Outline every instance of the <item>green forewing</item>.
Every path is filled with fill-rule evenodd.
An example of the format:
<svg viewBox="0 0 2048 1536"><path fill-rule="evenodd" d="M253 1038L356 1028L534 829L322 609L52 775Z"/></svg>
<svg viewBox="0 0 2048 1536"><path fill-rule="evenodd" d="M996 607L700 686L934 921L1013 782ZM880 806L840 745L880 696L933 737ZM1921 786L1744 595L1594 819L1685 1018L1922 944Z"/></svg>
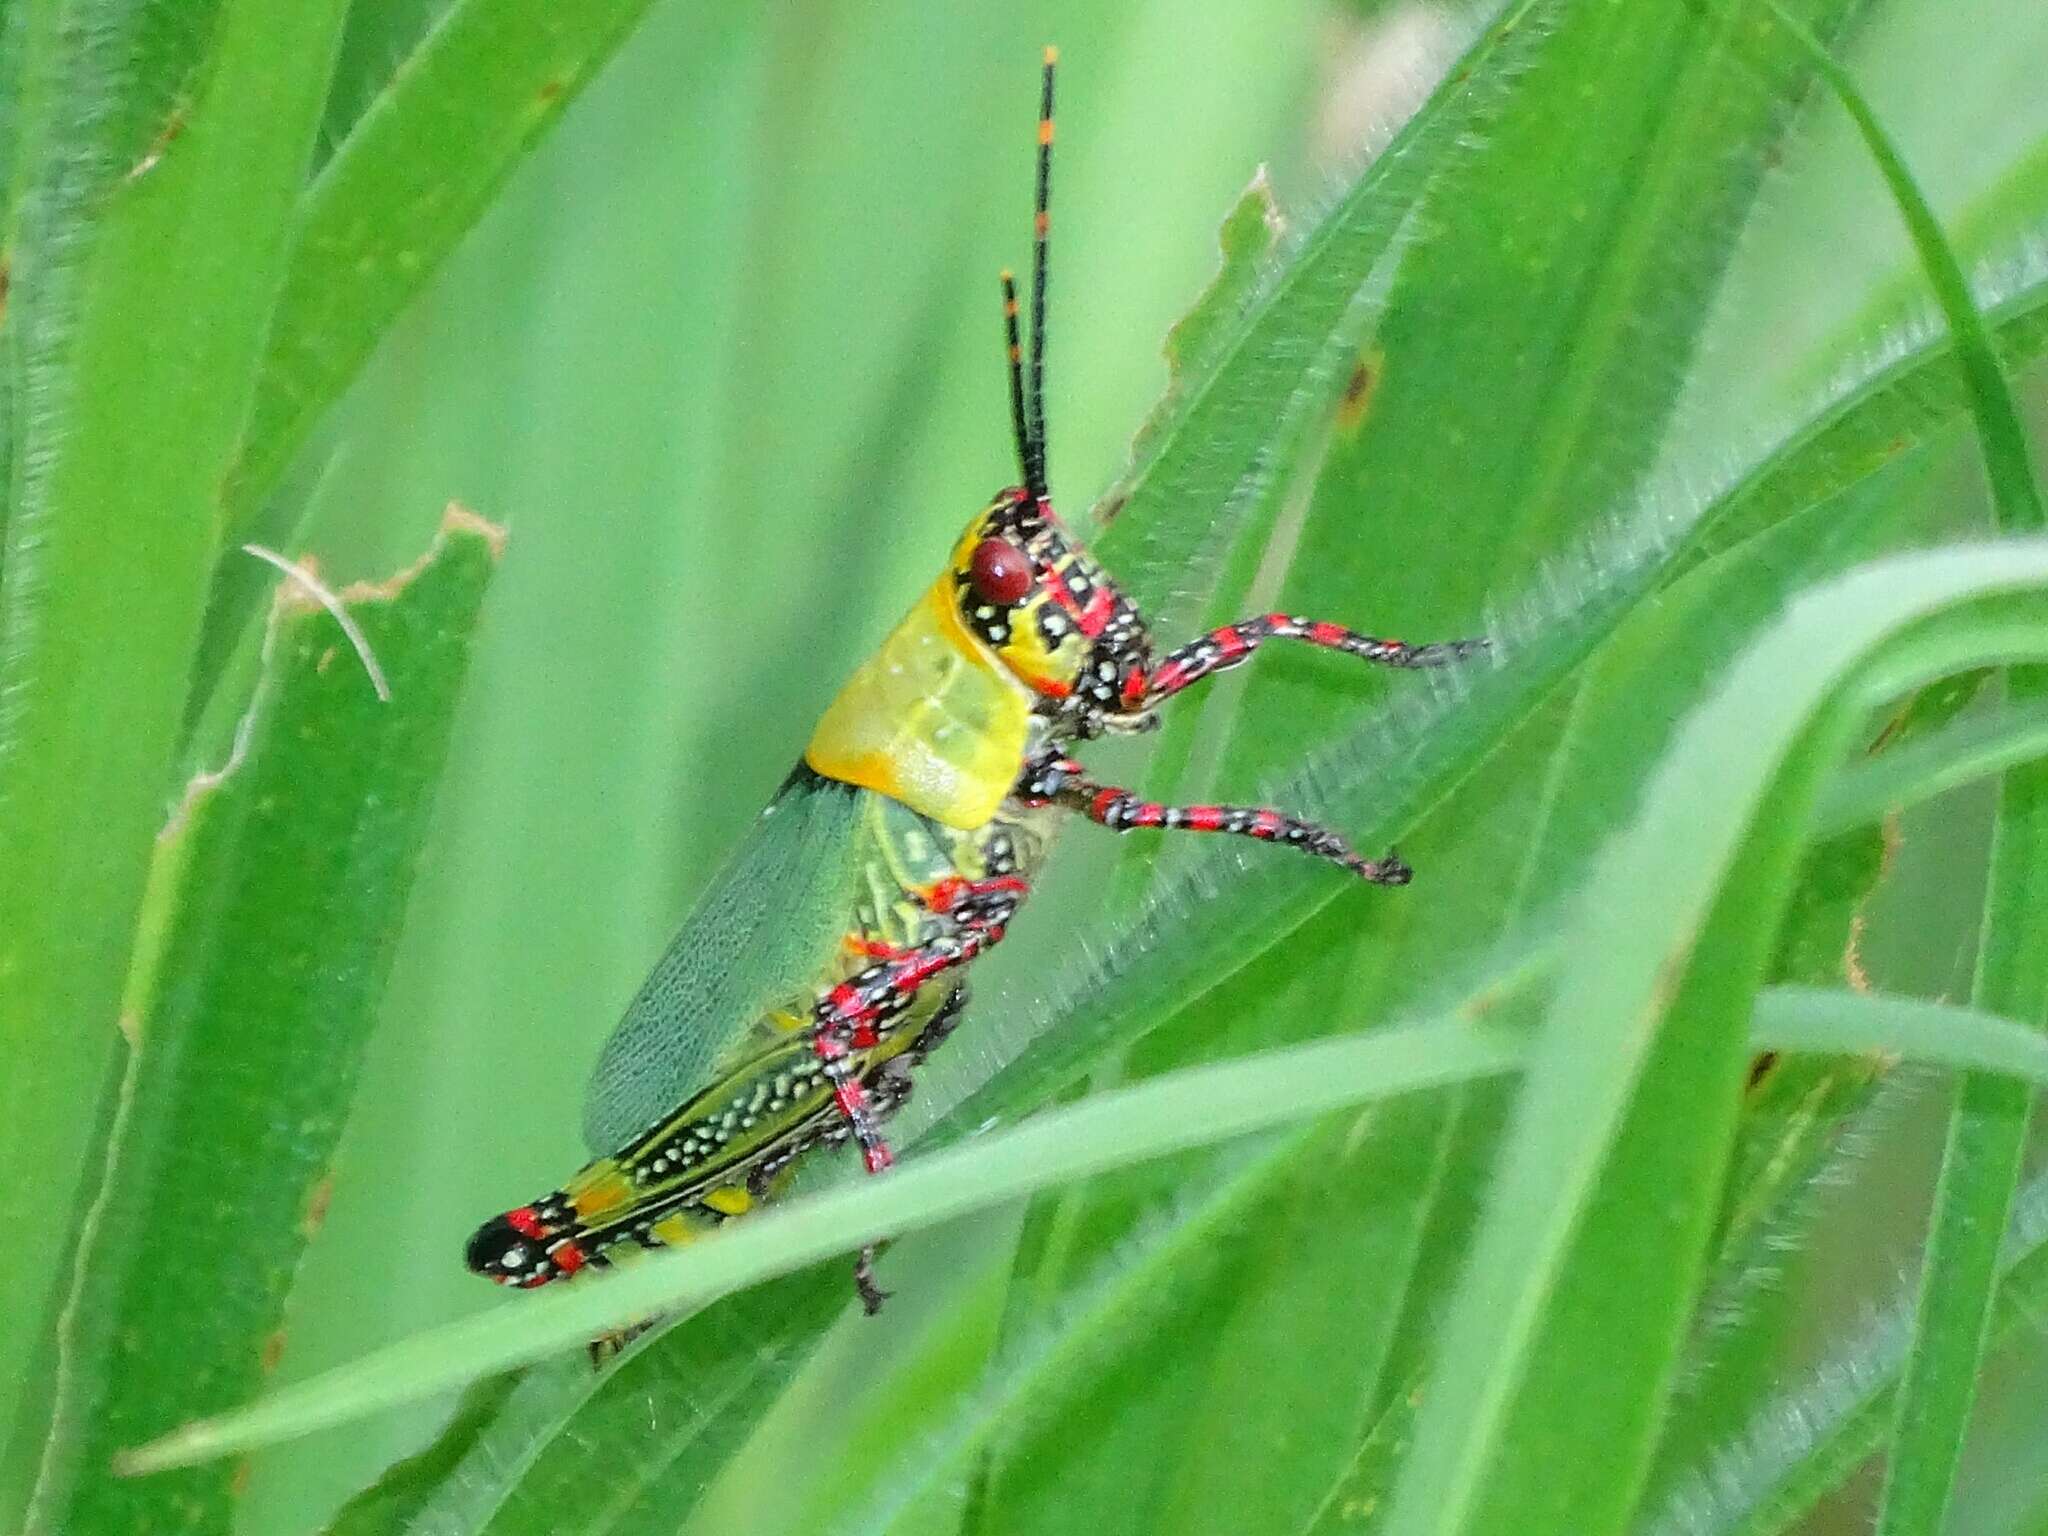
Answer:
<svg viewBox="0 0 2048 1536"><path fill-rule="evenodd" d="M844 936L861 861L864 791L799 769L783 786L697 902L601 1052L585 1097L584 1136L593 1153L610 1153L676 1109L723 1070L765 1015L806 997Z"/></svg>

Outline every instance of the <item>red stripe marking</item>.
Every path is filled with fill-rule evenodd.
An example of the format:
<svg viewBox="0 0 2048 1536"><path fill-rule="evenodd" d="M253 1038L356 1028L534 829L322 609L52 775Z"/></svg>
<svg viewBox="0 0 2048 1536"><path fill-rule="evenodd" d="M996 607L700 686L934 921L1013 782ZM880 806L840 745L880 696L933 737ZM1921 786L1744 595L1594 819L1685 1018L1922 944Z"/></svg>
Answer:
<svg viewBox="0 0 2048 1536"><path fill-rule="evenodd" d="M862 1049L872 1048L879 1043L879 1037L872 1021L862 1021L853 1031L852 1044L855 1048Z"/></svg>
<svg viewBox="0 0 2048 1536"><path fill-rule="evenodd" d="M538 1240L544 1237L545 1230L534 1208L530 1206L524 1206L505 1213L505 1220L516 1231L527 1237Z"/></svg>
<svg viewBox="0 0 2048 1536"><path fill-rule="evenodd" d="M549 1256L563 1276L572 1275L582 1268L586 1262L586 1256L577 1244L572 1241L564 1241L551 1251Z"/></svg>
<svg viewBox="0 0 2048 1536"><path fill-rule="evenodd" d="M1078 617L1077 622L1083 633L1090 638L1098 637L1107 626L1114 609L1114 599L1107 587L1097 586L1092 593L1086 608Z"/></svg>
<svg viewBox="0 0 2048 1536"><path fill-rule="evenodd" d="M1134 820L1136 825L1149 828L1164 825L1168 808L1159 803L1144 803L1136 808Z"/></svg>
<svg viewBox="0 0 2048 1536"><path fill-rule="evenodd" d="M1091 818L1100 821L1106 817L1110 809L1121 796L1119 791L1114 789L1106 789L1099 792L1091 803L1089 813Z"/></svg>
<svg viewBox="0 0 2048 1536"><path fill-rule="evenodd" d="M1308 637L1317 644L1328 646L1340 646L1348 637L1348 631L1342 626L1327 622L1318 622L1310 626Z"/></svg>
<svg viewBox="0 0 2048 1536"><path fill-rule="evenodd" d="M1187 809L1185 815L1188 826L1194 830L1211 831L1219 829L1223 820L1223 808L1216 806L1195 806Z"/></svg>
<svg viewBox="0 0 2048 1536"><path fill-rule="evenodd" d="M1144 697L1148 686L1145 674L1141 668L1135 668L1126 677L1122 692L1122 702L1127 706L1135 705Z"/></svg>
<svg viewBox="0 0 2048 1536"><path fill-rule="evenodd" d="M1234 629L1227 628L1215 632L1213 637L1220 652L1226 657L1236 656L1247 652L1250 648L1248 642Z"/></svg>
<svg viewBox="0 0 2048 1536"><path fill-rule="evenodd" d="M1262 616L1262 622L1272 630L1292 630L1296 628L1295 622L1291 615L1274 612Z"/></svg>
<svg viewBox="0 0 2048 1536"><path fill-rule="evenodd" d="M863 1149L864 1164L867 1172L871 1174L878 1174L885 1171L893 1165L893 1156L885 1143Z"/></svg>
<svg viewBox="0 0 2048 1536"><path fill-rule="evenodd" d="M1277 835L1281 828L1282 819L1278 813L1268 810L1261 810L1254 817L1253 824L1255 831L1265 835Z"/></svg>

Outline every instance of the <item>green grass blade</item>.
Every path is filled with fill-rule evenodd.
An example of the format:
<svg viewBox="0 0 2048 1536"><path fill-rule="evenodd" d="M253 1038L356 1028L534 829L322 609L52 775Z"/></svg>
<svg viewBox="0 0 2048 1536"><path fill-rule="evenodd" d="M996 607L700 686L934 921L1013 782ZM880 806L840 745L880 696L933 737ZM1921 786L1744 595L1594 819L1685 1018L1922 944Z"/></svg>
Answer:
<svg viewBox="0 0 2048 1536"><path fill-rule="evenodd" d="M320 1219L328 1176L404 910L499 534L469 514L453 510L431 554L387 585L352 588L342 598L388 680L390 702L380 700L329 611L288 580L278 588L262 675L227 762L194 780L158 844L143 926L142 954L123 1013L135 1038L110 1168L98 1195L61 1343L58 1412L30 1531L146 1529L176 1516L188 1530L226 1531L233 1511L230 1468L206 1468L148 1485L107 1476L112 1454L165 1419L243 1401L275 1369L286 1288Z"/></svg>
<svg viewBox="0 0 2048 1536"><path fill-rule="evenodd" d="M2022 1170L2032 1092L1996 1078L1967 1078L1958 1086L1922 1278L1922 1301L1900 1405L1878 1526L1881 1536L1902 1536L1939 1529L1952 1493L1976 1388L1992 1302L1998 1245ZM1949 327L1969 393L1998 526L2009 533L2038 531L2048 520L2020 417L1957 258L1897 149L1848 72L1773 0L1762 0L1782 28L1800 39L1857 128L1890 189ZM2003 782L1973 999L1982 1005L2048 1025L2048 938L2037 919L2048 887L2048 767L2030 764L2009 770ZM2048 678L2015 670L2011 687L2024 700L2048 696Z"/></svg>
<svg viewBox="0 0 2048 1536"><path fill-rule="evenodd" d="M1990 1329L2000 1242L2024 1167L2034 1091L1997 1076L1971 1075L1957 1085L1922 1276L1920 1309L1899 1401L1879 1531L1894 1536L1939 1529L1952 1496ZM2002 782L1973 998L1980 1008L2006 1012L2039 1028L2048 1023L2048 938L2040 918L2048 897L2048 768L2038 759L2009 769ZM2041 690L2026 688L2029 701L2039 703ZM2014 668L2013 683L2019 692L2023 669Z"/></svg>
<svg viewBox="0 0 2048 1536"><path fill-rule="evenodd" d="M1835 987L1773 986L1758 994L1753 1035L1755 1045L1779 1050L1834 1054L1881 1052L1906 1060L1961 1070L1980 1070L2024 1082L2041 1082L2043 1065L2048 1063L2048 1040L2024 1023L1975 1008L1892 994L1862 992Z"/></svg>
<svg viewBox="0 0 2048 1536"><path fill-rule="evenodd" d="M1851 766L1830 786L1816 812L1815 833L1825 836L1864 824L1997 773L2048 756L2048 701L2015 702L1952 723L1925 737Z"/></svg>
<svg viewBox="0 0 2048 1536"><path fill-rule="evenodd" d="M912 1231L972 1210L1104 1170L1290 1122L1349 1105L1512 1069L1518 1056L1510 1040L1450 1020L1277 1052L1257 1061L1200 1069L1048 1113L1025 1125L914 1162L889 1179L840 1189L782 1207L685 1251L653 1257L605 1281L526 1298L515 1329L493 1311L396 1345L348 1368L285 1389L250 1410L189 1427L122 1458L123 1469L134 1474L226 1455L456 1386L487 1372L537 1359L649 1314L695 1307L741 1284L827 1258L869 1238Z"/></svg>
<svg viewBox="0 0 2048 1536"><path fill-rule="evenodd" d="M1749 1432L1722 1450L1639 1523L1646 1536L1712 1532L1714 1536L1778 1536L1808 1528L1815 1509L1883 1447L1897 1415L1897 1395L1909 1348L1915 1288L1907 1287L1878 1317L1833 1348L1802 1384L1758 1405ZM2048 1182L2036 1179L2014 1203L1991 1317L1987 1354L1994 1357L2037 1335L2041 1310L2048 1301Z"/></svg>
<svg viewBox="0 0 2048 1536"><path fill-rule="evenodd" d="M1796 40L1853 121L1892 196L1948 326L1969 396L2000 528L2011 533L2038 531L2048 521L2018 410L1955 253L1898 150L1850 74L1812 32L1774 0L1758 0L1783 32Z"/></svg>
<svg viewBox="0 0 2048 1536"><path fill-rule="evenodd" d="M1618 1530L1632 1506L1706 1238L1699 1196L1717 1185L1746 1061L1730 1015L1746 1015L1805 815L1759 816L1768 803L1797 812L1840 750L1845 711L1816 715L1901 630L1983 598L2032 590L2048 577L2048 548L2036 545L1959 549L1880 562L1800 599L1685 724L1632 825L1612 843L1591 874L1581 928L1572 940L1450 1319L1389 1524L1401 1536L1498 1528L1503 1497L1547 1489L1514 1516L1523 1532ZM1596 1339L1633 1365L1588 1402L1579 1363Z"/></svg>
<svg viewBox="0 0 2048 1536"><path fill-rule="evenodd" d="M1213 328L1176 389L1178 404L1146 424L1138 461L1106 497L1098 514L1115 518L1095 541L1097 552L1147 611L1172 611L1171 594L1181 589L1189 556L1228 550L1235 530L1232 518L1255 502L1261 481L1288 473L1292 463L1271 461L1272 438L1294 429L1296 396L1334 398L1351 361L1345 348L1330 346L1361 288L1391 250L1462 137L1477 130L1542 46L1555 0L1515 0L1466 54L1436 93L1321 219L1299 239L1232 328Z"/></svg>
<svg viewBox="0 0 2048 1536"><path fill-rule="evenodd" d="M0 612L0 950L0 1116L0 1217L22 1232L45 1234L0 1341L0 1380L11 1399L48 1336L41 1302L63 1245L116 1054L118 999L151 848L170 787L178 730L220 525L219 488L240 433L280 271L287 216L303 179L345 5L317 0L280 9L251 0L226 0L202 37L211 48L189 104L153 126L163 145L97 181L80 168L105 166L109 146L55 132L39 144L16 248L7 330L25 388L15 397L15 458ZM95 70L109 36L85 25L64 29L49 91L89 121L101 109Z"/></svg>
<svg viewBox="0 0 2048 1536"><path fill-rule="evenodd" d="M295 212L275 321L262 362L249 428L226 492L229 527L243 530L260 509L324 412L336 401L404 308L426 286L490 204L501 184L620 45L647 9L648 0L603 0L569 9L545 0L458 0L443 11L307 189Z"/></svg>
<svg viewBox="0 0 2048 1536"><path fill-rule="evenodd" d="M1757 1397L1773 1388L1782 1375L1784 1354L1803 1320L1804 1292L1784 1279L1788 1264L1812 1228L1818 1193L1843 1172L1845 1151L1865 1145L1892 1058L1874 1052L1820 1053L1778 1050L1767 1058L1753 1057L1709 1254L1709 1267L1692 1317L1646 1485L1652 1496L1695 1465L1702 1453L1742 1427ZM1863 828L1804 849L1766 975L1773 986L1841 987L1860 978L1865 931L1884 893L1891 864L1880 830Z"/></svg>

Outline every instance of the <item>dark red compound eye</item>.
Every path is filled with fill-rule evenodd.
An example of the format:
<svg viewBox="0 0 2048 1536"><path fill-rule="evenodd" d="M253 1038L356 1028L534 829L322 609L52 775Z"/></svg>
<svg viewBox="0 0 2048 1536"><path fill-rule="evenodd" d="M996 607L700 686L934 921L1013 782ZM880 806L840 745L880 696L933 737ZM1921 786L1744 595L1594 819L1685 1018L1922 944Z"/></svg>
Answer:
<svg viewBox="0 0 2048 1536"><path fill-rule="evenodd" d="M1019 547L1004 539L991 537L983 540L974 548L970 563L970 578L976 593L989 603L1007 607L1018 605L1029 595L1036 581L1030 557Z"/></svg>

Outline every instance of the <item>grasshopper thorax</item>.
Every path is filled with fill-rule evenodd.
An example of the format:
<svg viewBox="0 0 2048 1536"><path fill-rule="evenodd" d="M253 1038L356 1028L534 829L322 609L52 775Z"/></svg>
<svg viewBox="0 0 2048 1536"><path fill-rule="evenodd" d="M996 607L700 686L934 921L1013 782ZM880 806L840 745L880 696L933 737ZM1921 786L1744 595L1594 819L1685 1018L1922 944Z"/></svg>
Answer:
<svg viewBox="0 0 2048 1536"><path fill-rule="evenodd" d="M945 825L964 831L981 827L1012 792L1035 744L1087 737L1140 720L1150 641L1137 611L1059 521L1046 498L1012 488L1001 493L968 523L945 569L827 708L804 752L810 768L829 778L886 795Z"/></svg>

